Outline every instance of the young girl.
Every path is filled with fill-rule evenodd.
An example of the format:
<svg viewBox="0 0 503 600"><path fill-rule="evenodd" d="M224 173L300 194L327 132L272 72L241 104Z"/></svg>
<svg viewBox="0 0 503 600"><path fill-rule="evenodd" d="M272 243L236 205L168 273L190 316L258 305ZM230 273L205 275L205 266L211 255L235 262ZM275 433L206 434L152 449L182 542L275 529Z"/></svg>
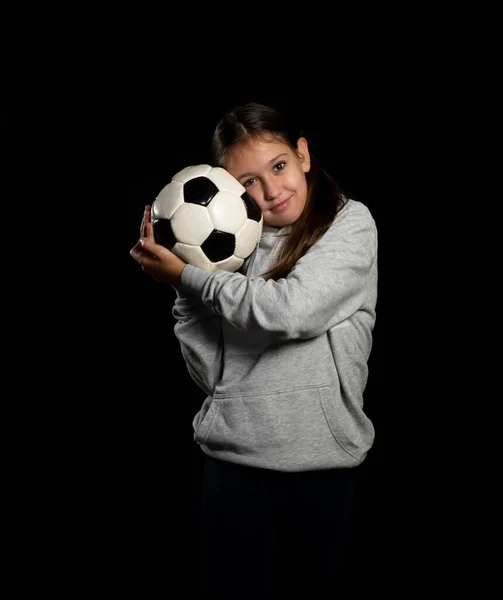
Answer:
<svg viewBox="0 0 503 600"><path fill-rule="evenodd" d="M262 210L264 222L261 244L239 272L208 272L185 263L170 251L154 243L149 206L145 211L141 240L130 252L146 273L176 289L174 330L190 375L207 396L193 422L194 438L205 454L203 493L204 591L219 598L268 598L307 591L313 599L337 590L337 574L354 507L356 467L363 462L374 441L374 429L363 408L377 297L377 230L370 212L361 202L346 197L309 151L308 141L271 107L252 103L230 110L217 125L212 142L214 165L223 167L240 181Z"/></svg>

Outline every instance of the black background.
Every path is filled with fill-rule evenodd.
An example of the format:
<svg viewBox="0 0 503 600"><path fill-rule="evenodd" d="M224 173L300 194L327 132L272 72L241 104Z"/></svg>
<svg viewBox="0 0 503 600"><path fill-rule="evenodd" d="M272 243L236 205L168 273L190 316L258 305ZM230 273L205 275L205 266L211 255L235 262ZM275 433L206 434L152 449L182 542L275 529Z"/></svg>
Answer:
<svg viewBox="0 0 503 600"><path fill-rule="evenodd" d="M409 62L404 67L340 70L329 62L319 75L298 64L295 75L281 73L281 60L266 82L260 72L214 69L175 68L142 74L142 64L116 78L113 64L80 81L53 102L45 114L38 105L27 117L37 134L24 141L23 158L28 156L47 161L51 195L58 187L65 197L48 215L62 218L61 228L48 228L56 249L43 255L42 281L30 279L27 314L41 306L55 277L58 287L52 304L16 347L25 365L31 358L38 376L18 378L25 387L34 382L51 400L21 406L21 424L30 423L43 440L29 456L30 471L36 474L41 508L29 508L31 526L41 532L31 552L38 558L47 553L47 539L54 544L48 565L40 570L40 580L72 595L75 589L153 598L178 589L190 594L197 592L199 567L198 524L202 454L192 438L192 419L204 398L187 373L172 331L173 290L152 281L128 254L136 242L143 210L178 169L208 160L211 135L218 119L229 106L248 100L269 102L303 122L311 150L324 162L344 190L370 207L379 231L379 298L365 407L376 428L376 442L362 468L358 511L341 588L359 598L375 592L405 598L420 589L450 589L465 552L465 540L475 523L463 512L469 490L459 469L470 464L471 446L465 442L464 382L457 316L450 285L453 277L449 223L452 210L470 199L445 195L447 108L436 82ZM6 115L5 130L15 143L22 119ZM58 359L47 358L56 344ZM84 256L81 265L73 261L76 253Z"/></svg>

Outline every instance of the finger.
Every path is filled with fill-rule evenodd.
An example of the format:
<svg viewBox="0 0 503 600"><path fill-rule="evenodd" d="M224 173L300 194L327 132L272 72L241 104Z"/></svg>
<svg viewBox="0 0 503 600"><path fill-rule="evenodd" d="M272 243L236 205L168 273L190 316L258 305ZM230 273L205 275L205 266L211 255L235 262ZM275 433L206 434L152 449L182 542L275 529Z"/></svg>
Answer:
<svg viewBox="0 0 503 600"><path fill-rule="evenodd" d="M143 251L138 255L137 261L141 267L143 271L153 276L153 277L159 273L160 269L162 273L162 268L160 260L155 256L147 252Z"/></svg>
<svg viewBox="0 0 503 600"><path fill-rule="evenodd" d="M154 257L159 260L163 258L171 255L170 251L162 245L156 244L154 240L147 237L142 237L139 241L144 252L150 254Z"/></svg>
<svg viewBox="0 0 503 600"><path fill-rule="evenodd" d="M146 237L147 235L147 226L151 221L151 207L150 205L146 205L144 209L143 217L141 226L140 237Z"/></svg>
<svg viewBox="0 0 503 600"><path fill-rule="evenodd" d="M152 275L156 272L159 267L159 260L154 256L143 250L138 243L135 247L130 250L130 255L136 260L143 270Z"/></svg>
<svg viewBox="0 0 503 600"><path fill-rule="evenodd" d="M144 252L142 248L140 243L138 242L130 251L130 255L138 262L140 262L140 258L144 255Z"/></svg>
<svg viewBox="0 0 503 600"><path fill-rule="evenodd" d="M153 225L150 221L148 224L147 222L147 230L146 235L147 239L155 243L155 238L153 229Z"/></svg>
<svg viewBox="0 0 503 600"><path fill-rule="evenodd" d="M144 236L145 226L146 207L145 206L144 211L142 217L140 229L140 238Z"/></svg>

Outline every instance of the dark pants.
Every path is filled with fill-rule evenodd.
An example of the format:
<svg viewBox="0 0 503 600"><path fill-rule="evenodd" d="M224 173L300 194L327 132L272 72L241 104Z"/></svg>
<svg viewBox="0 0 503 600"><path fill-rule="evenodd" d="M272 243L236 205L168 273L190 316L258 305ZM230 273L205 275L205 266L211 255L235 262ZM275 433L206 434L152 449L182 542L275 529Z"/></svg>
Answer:
<svg viewBox="0 0 503 600"><path fill-rule="evenodd" d="M203 480L202 535L204 562L204 591L208 598L237 599L295 598L306 592L306 597L317 599L317 594L328 593L334 598L337 592L337 579L355 503L356 469L330 470L303 472L280 472L241 466L205 457Z"/></svg>

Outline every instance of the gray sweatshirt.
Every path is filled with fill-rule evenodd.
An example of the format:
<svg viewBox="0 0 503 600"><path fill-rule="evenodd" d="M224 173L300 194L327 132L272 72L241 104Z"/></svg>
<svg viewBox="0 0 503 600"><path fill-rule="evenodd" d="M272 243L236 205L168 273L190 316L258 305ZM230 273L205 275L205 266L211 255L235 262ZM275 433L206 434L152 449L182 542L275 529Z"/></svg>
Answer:
<svg viewBox="0 0 503 600"><path fill-rule="evenodd" d="M260 277L276 260L289 229L264 226L260 244L245 266L246 274L221 271L209 272L187 264L182 274L182 287L178 289L173 311L176 320L174 330L190 375L207 397L193 420L194 437L206 454L235 463L283 471L295 471L352 467L363 461L374 440L373 424L363 411L363 395L367 380L377 297L377 232L375 222L366 206L350 198L328 231L297 263L288 276L277 281Z"/></svg>

